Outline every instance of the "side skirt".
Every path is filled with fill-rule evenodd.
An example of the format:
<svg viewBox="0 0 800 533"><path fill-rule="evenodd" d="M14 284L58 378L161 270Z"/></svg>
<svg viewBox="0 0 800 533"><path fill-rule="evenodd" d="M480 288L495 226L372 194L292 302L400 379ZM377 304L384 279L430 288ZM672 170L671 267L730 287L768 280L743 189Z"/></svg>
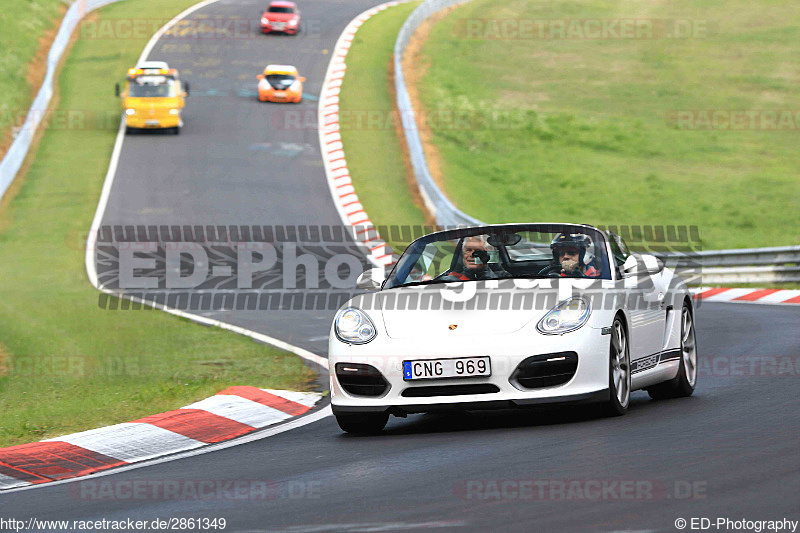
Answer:
<svg viewBox="0 0 800 533"><path fill-rule="evenodd" d="M677 374L680 365L681 349L670 349L636 360L631 363L632 381L631 390L642 389L674 378Z"/></svg>

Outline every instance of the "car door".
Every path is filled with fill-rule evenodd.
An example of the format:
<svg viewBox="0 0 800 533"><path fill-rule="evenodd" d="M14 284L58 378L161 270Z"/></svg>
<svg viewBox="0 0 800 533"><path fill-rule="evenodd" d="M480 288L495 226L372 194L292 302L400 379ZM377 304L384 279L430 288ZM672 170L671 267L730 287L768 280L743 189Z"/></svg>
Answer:
<svg viewBox="0 0 800 533"><path fill-rule="evenodd" d="M622 267L632 255L621 236L610 233L610 243L613 257L617 267L617 277L621 278L626 297L625 303L629 318L629 339L632 367L637 371L649 368L657 363L657 355L662 348L666 315L666 310L663 305L666 292L660 285L659 274L652 275L647 272L647 265L642 264L633 272L625 273Z"/></svg>

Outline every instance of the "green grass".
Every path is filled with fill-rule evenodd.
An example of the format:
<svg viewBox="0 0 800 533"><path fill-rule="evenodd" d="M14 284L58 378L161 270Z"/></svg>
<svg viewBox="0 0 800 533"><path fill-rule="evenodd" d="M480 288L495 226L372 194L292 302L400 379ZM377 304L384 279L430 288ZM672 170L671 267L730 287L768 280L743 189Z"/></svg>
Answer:
<svg viewBox="0 0 800 533"><path fill-rule="evenodd" d="M423 225L425 221L422 210L414 204L408 181L399 138L391 120L399 120L399 116L393 114L394 104L390 74L394 43L401 25L418 4L414 2L390 8L374 16L359 28L347 57L347 71L340 95L340 126L350 174L362 205L377 226L408 224ZM405 243L391 243L402 251Z"/></svg>
<svg viewBox="0 0 800 533"><path fill-rule="evenodd" d="M536 2L513 0L503 3L476 0L456 9L434 27L422 51L430 66L420 86L425 110L467 110L478 116L498 111L512 111L519 120L513 127L434 128L434 144L441 156L447 194L462 210L488 222L537 221L567 221L606 225L639 224L699 225L704 249L790 245L800 243L800 160L797 156L800 124L788 131L687 131L666 118L674 110L795 110L800 110L800 71L796 60L800 29L800 12L794 2L763 0L645 2L608 0ZM601 19L634 18L704 20L709 32L685 39L542 39L508 40L464 38L464 19L491 17L499 19Z"/></svg>
<svg viewBox="0 0 800 533"><path fill-rule="evenodd" d="M186 405L234 384L293 389L305 389L316 375L295 356L216 328L206 328L158 311L109 311L98 308L98 292L89 285L84 268L84 236L91 223L114 143L120 106L113 93L113 84L137 59L147 39L78 39L66 60L60 79L60 111L83 110L94 116L115 117L104 127L88 119L84 129L48 129L16 196L0 215L0 401L0 447L130 420ZM197 0L130 0L102 9L101 18L136 18L147 12L148 18L167 20Z"/></svg>
<svg viewBox="0 0 800 533"><path fill-rule="evenodd" d="M5 2L0 10L0 118L0 147L11 132L11 127L20 123L31 104L37 88L31 87L27 79L29 66L40 46L39 41L47 31L58 26L61 16L61 7L66 3L62 0L16 0L9 2Z"/></svg>

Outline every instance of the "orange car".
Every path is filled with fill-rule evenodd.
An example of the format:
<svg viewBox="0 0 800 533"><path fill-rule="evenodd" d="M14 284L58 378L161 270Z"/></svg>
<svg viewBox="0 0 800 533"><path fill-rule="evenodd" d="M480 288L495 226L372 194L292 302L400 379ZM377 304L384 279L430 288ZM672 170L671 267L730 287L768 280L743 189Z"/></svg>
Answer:
<svg viewBox="0 0 800 533"><path fill-rule="evenodd" d="M290 102L299 103L302 99L304 77L299 76L297 68L289 65L273 65L266 66L264 73L257 76L259 80L258 89L258 97L260 101L281 102Z"/></svg>

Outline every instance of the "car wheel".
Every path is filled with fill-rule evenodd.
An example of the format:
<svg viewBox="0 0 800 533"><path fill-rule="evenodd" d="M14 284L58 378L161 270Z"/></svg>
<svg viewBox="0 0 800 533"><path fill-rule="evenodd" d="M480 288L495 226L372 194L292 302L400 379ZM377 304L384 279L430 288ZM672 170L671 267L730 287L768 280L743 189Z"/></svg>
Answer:
<svg viewBox="0 0 800 533"><path fill-rule="evenodd" d="M181 128L180 126L177 126L173 128L172 131L173 134L176 135L180 134Z"/></svg>
<svg viewBox="0 0 800 533"><path fill-rule="evenodd" d="M606 413L613 416L618 416L623 414L627 411L630 401L631 386L630 355L626 329L621 318L617 315L612 326L609 360L609 387L610 397L605 407Z"/></svg>
<svg viewBox="0 0 800 533"><path fill-rule="evenodd" d="M681 316L681 355L680 364L677 376L670 380L647 389L648 393L653 400L692 396L695 388L697 377L697 356L695 326L692 312L688 305L684 304Z"/></svg>
<svg viewBox="0 0 800 533"><path fill-rule="evenodd" d="M379 433L385 426L389 417L388 413L357 413L359 414L336 415L336 419L338 424L342 430L348 433L366 435Z"/></svg>

